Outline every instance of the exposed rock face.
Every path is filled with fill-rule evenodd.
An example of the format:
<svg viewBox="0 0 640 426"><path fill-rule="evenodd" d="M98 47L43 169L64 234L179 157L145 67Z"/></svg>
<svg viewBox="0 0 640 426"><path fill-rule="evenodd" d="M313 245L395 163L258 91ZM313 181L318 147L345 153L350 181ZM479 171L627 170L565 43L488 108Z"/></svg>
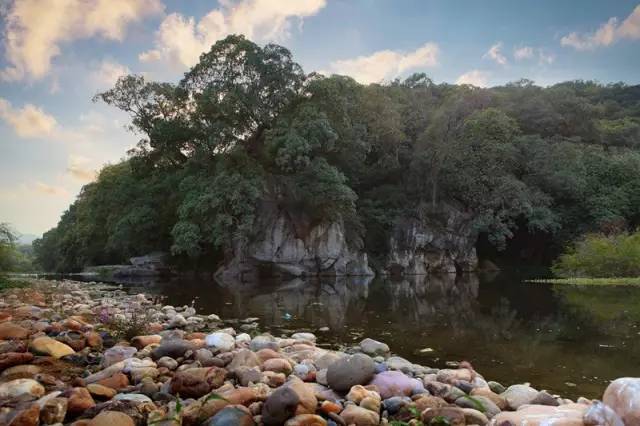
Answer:
<svg viewBox="0 0 640 426"><path fill-rule="evenodd" d="M472 216L449 205L441 205L436 212L423 213L421 218L405 218L397 221L389 241L389 252L383 273L395 275L419 275L434 272L454 273L472 271L476 270L478 262L475 247L477 235L472 226Z"/></svg>
<svg viewBox="0 0 640 426"><path fill-rule="evenodd" d="M344 224L340 221L310 225L303 220L296 220L284 211L264 203L256 229L260 230L259 236L249 243L236 246L231 260L221 272L223 278L250 280L262 273L273 275L282 274L294 276L340 275L369 276L374 274L369 266L366 253L354 247L354 241L348 241Z"/></svg>

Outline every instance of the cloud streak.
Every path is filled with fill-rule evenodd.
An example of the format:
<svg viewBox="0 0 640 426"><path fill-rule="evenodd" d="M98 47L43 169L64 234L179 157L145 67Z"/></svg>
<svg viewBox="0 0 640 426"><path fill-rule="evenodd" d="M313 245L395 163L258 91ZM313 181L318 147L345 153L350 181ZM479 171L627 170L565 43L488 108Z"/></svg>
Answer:
<svg viewBox="0 0 640 426"><path fill-rule="evenodd" d="M483 58L488 58L499 64L504 66L508 63L507 59L502 53L503 42L498 42L490 47L490 48L483 56Z"/></svg>
<svg viewBox="0 0 640 426"><path fill-rule="evenodd" d="M580 51L593 50L599 47L606 47L611 45L620 40L636 40L640 39L640 5L639 5L620 23L617 17L613 17L599 27L595 32L589 33L583 33L573 32L561 38L561 45L573 48Z"/></svg>
<svg viewBox="0 0 640 426"><path fill-rule="evenodd" d="M438 65L440 50L436 43L429 42L425 44L413 51L407 52L388 50L377 51L370 55L366 56L361 56L350 59L338 60L331 63L328 71L323 71L324 73L345 74L350 76L362 83L377 83L392 79L413 70L434 67Z"/></svg>
<svg viewBox="0 0 640 426"><path fill-rule="evenodd" d="M44 111L39 107L32 104L27 104L20 108L15 108L6 100L0 97L0 118L10 125L18 136L22 138L44 138L51 137L58 130L58 125L55 118Z"/></svg>
<svg viewBox="0 0 640 426"><path fill-rule="evenodd" d="M156 34L155 47L140 54L139 60L146 63L164 61L175 69L183 69L194 65L202 53L206 51L218 40L230 34L242 34L256 42L284 41L291 36L291 27L294 22L301 24L305 18L315 15L326 5L326 0L242 0L238 1L220 0L220 7L212 10L196 22L195 18L173 13L167 16L161 24Z"/></svg>
<svg viewBox="0 0 640 426"><path fill-rule="evenodd" d="M9 65L0 71L0 77L6 81L17 81L25 79L37 80L47 75L51 69L53 59L61 53L61 44L75 40L96 37L117 41L123 41L127 26L132 23L162 12L164 7L160 0L15 0L8 9L5 18L4 45L5 55Z"/></svg>
<svg viewBox="0 0 640 426"><path fill-rule="evenodd" d="M456 81L456 84L466 84L475 86L480 87L487 87L488 83L489 73L485 71L474 69L459 76Z"/></svg>

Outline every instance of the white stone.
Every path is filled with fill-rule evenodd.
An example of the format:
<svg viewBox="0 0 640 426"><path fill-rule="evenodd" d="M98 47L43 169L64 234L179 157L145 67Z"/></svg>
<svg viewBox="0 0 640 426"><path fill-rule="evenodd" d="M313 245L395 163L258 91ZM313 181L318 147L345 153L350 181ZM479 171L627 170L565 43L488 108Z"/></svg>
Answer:
<svg viewBox="0 0 640 426"><path fill-rule="evenodd" d="M206 343L209 347L213 347L223 352L229 352L235 348L235 338L229 334L222 332L214 332L214 333L207 335L205 339Z"/></svg>

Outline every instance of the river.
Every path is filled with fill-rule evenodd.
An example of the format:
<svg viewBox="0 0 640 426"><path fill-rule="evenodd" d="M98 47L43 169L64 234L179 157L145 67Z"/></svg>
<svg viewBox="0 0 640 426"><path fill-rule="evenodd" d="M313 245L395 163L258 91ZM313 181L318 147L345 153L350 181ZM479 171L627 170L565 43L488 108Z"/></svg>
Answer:
<svg viewBox="0 0 640 426"><path fill-rule="evenodd" d="M496 380L506 385L529 381L534 387L572 397L583 396L600 398L609 380L625 376L640 376L640 288L556 286L526 283L518 274L501 273L496 276L425 276L399 280L355 278L329 278L317 280L266 281L257 283L218 283L210 279L179 278L141 283L127 283L133 291L145 291L165 296L164 303L175 305L193 304L199 313L215 313L224 318L258 317L259 329L277 335L298 330L312 331L318 335L320 344L335 347L358 343L364 336L386 342L396 354L423 365L443 368L448 361L469 361L487 380Z"/></svg>

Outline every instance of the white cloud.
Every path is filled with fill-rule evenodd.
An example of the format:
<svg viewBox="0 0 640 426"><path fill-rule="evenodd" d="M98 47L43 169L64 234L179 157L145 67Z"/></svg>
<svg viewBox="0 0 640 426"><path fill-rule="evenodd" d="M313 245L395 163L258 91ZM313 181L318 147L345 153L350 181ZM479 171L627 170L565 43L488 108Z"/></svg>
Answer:
<svg viewBox="0 0 640 426"><path fill-rule="evenodd" d="M456 84L467 84L479 87L484 87L488 86L489 73L485 71L477 70L472 70L459 76L457 80L456 79Z"/></svg>
<svg viewBox="0 0 640 426"><path fill-rule="evenodd" d="M0 71L0 77L5 80L40 79L50 71L53 58L61 53L60 44L74 40L97 36L110 40L123 41L127 25L163 11L164 7L160 0L15 0L8 9L5 16L4 45L6 60L10 65Z"/></svg>
<svg viewBox="0 0 640 426"><path fill-rule="evenodd" d="M32 104L27 104L20 108L15 108L6 100L0 97L0 118L12 127L15 133L22 138L44 138L51 137L56 131L58 127L56 119L38 107Z"/></svg>
<svg viewBox="0 0 640 426"><path fill-rule="evenodd" d="M46 195L58 196L65 197L69 197L69 193L64 187L51 185L39 181L34 184L33 189L37 192Z"/></svg>
<svg viewBox="0 0 640 426"><path fill-rule="evenodd" d="M514 59L517 61L529 60L537 58L539 64L549 64L553 63L555 59L555 55L551 53L547 53L544 49L540 48L536 48L529 46L525 46L514 49Z"/></svg>
<svg viewBox="0 0 640 426"><path fill-rule="evenodd" d="M256 42L279 41L287 39L291 34L291 24L296 21L301 24L304 18L314 15L326 5L326 0L220 0L220 7L212 10L197 22L193 17L186 17L178 13L172 13L163 20L156 34L155 47L139 55L139 61L146 62L165 61L178 70L194 65L198 61L199 55L207 50L218 40L230 34L243 34L248 38Z"/></svg>
<svg viewBox="0 0 640 426"><path fill-rule="evenodd" d="M640 38L640 5L638 5L622 23L615 17L610 18L607 22L601 25L595 32L582 34L573 32L561 38L561 45L575 48L577 50L591 50L602 46L606 47L622 39L636 40Z"/></svg>
<svg viewBox="0 0 640 426"><path fill-rule="evenodd" d="M483 58L489 58L501 65L506 65L508 61L506 57L502 54L501 50L503 46L503 42L498 42L490 47L490 48L483 56Z"/></svg>
<svg viewBox="0 0 640 426"><path fill-rule="evenodd" d="M91 79L94 85L100 88L109 88L113 87L120 76L126 75L131 73L129 68L119 63L107 60L103 60L96 69L93 70L91 74Z"/></svg>
<svg viewBox="0 0 640 426"><path fill-rule="evenodd" d="M522 46L524 47L516 48L514 51L514 58L517 60L531 59L534 55L534 50L532 47L528 46Z"/></svg>
<svg viewBox="0 0 640 426"><path fill-rule="evenodd" d="M429 42L413 51L404 53L400 51L386 50L376 52L368 56L362 56L351 59L339 60L331 63L329 71L323 71L327 73L345 74L351 76L358 81L362 83L372 83L392 79L409 71L438 65L439 48L436 43Z"/></svg>
<svg viewBox="0 0 640 426"><path fill-rule="evenodd" d="M95 169L91 166L92 160L86 157L80 155L70 154L68 161L67 172L75 179L82 182L89 182L94 180L97 173Z"/></svg>

